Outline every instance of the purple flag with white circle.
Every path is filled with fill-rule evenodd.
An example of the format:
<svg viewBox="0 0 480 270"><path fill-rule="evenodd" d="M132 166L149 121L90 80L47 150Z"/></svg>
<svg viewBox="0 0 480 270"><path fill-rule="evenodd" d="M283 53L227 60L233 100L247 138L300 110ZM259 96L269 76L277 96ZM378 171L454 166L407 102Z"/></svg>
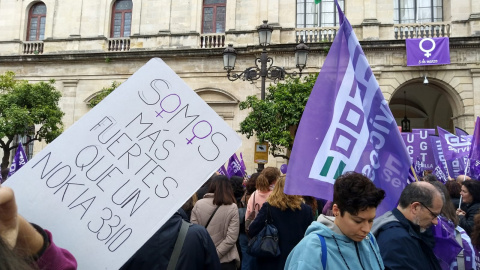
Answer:
<svg viewBox="0 0 480 270"><path fill-rule="evenodd" d="M437 38L420 38L408 39L406 40L407 62L407 66L414 66L435 65L450 64L449 39L448 37L439 37Z"/></svg>

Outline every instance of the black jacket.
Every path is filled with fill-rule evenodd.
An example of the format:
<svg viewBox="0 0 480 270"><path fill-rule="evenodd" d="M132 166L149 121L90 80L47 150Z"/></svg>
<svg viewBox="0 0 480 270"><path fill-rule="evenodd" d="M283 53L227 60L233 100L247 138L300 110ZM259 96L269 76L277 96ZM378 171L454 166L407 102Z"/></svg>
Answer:
<svg viewBox="0 0 480 270"><path fill-rule="evenodd" d="M270 208L270 212L273 224L278 230L279 247L281 253L279 257L275 258L256 258L258 269L267 269L271 270L276 269L283 269L287 258L292 249L302 240L308 227L313 221L313 216L311 207L303 203L301 205L301 210L295 210L287 209L284 211L276 207L270 206L268 202L265 202L259 212L255 219L249 227L249 233L250 237L254 237L256 235L264 228L267 215L268 208Z"/></svg>
<svg viewBox="0 0 480 270"><path fill-rule="evenodd" d="M143 269L162 270L167 269L168 264L182 223L182 219L187 220L185 212L180 209L122 266L121 270L139 270ZM220 262L213 241L204 227L193 223L189 228L176 266L177 270L198 269L220 269Z"/></svg>
<svg viewBox="0 0 480 270"><path fill-rule="evenodd" d="M467 233L470 237L473 230L474 224L474 216L479 212L480 208L480 203L474 203L466 206L466 211L465 209L466 214L463 216L459 216L459 226L463 228Z"/></svg>
<svg viewBox="0 0 480 270"><path fill-rule="evenodd" d="M423 233L420 233L419 226L412 223L404 217L404 216L397 208L376 219L371 232L375 235L385 267L385 269L399 270L410 269L433 270L442 270L433 251L435 243L432 231L430 229Z"/></svg>

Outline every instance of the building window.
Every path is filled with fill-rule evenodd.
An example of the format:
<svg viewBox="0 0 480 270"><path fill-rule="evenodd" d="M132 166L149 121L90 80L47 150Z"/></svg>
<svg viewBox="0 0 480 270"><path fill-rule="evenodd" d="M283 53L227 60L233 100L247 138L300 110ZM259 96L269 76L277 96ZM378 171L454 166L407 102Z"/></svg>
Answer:
<svg viewBox="0 0 480 270"><path fill-rule="evenodd" d="M34 5L30 8L28 20L27 40L32 41L43 40L44 38L45 31L46 13L47 9L45 4L40 2Z"/></svg>
<svg viewBox="0 0 480 270"><path fill-rule="evenodd" d="M315 0L297 0L297 28L322 27L327 27L338 26L339 22L338 13L334 0L322 0L320 4L315 4ZM344 0L339 0L338 2L343 11L344 9Z"/></svg>
<svg viewBox="0 0 480 270"><path fill-rule="evenodd" d="M131 0L117 0L113 6L112 19L112 24L111 37L115 38L124 37L129 37L131 33L132 10L133 4Z"/></svg>
<svg viewBox="0 0 480 270"><path fill-rule="evenodd" d="M225 33L226 5L226 0L204 0L203 5L203 16L202 33Z"/></svg>
<svg viewBox="0 0 480 270"><path fill-rule="evenodd" d="M394 23L399 24L415 23L436 22L443 21L443 0L394 0Z"/></svg>

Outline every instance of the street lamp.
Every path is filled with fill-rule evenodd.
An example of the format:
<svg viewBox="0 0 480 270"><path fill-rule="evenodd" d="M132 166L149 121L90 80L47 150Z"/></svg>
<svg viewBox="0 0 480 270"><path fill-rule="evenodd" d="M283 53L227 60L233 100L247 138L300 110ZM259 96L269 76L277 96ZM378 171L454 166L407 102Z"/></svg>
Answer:
<svg viewBox="0 0 480 270"><path fill-rule="evenodd" d="M252 82L261 78L261 100L265 100L265 95L266 79L269 79L276 83L280 80L285 80L286 75L293 77L297 75L296 71L290 74L286 71L284 67L274 66L272 57L268 57L266 47L270 44L273 27L269 25L267 20L264 20L262 25L258 26L257 30L259 38L259 44L262 48L262 52L259 58L255 58L255 66L249 67L240 73L232 73L235 67L235 63L237 54L232 44L228 44L227 48L223 51L224 68L227 72L227 77L231 82L240 79ZM309 51L309 47L305 44L302 39L295 49L295 54L296 66L299 70L299 75L301 78L302 71L306 66L307 58ZM259 164L259 171L263 168L263 164Z"/></svg>
<svg viewBox="0 0 480 270"><path fill-rule="evenodd" d="M224 69L227 70L227 77L230 81L234 81L240 79L246 80L252 82L261 78L261 99L265 101L265 83L267 78L272 80L276 83L280 80L284 80L286 75L293 77L297 75L296 71L290 74L286 72L285 67L273 66L273 59L268 56L266 48L270 44L273 27L269 26L266 20L264 20L262 25L257 27L257 31L259 35L259 44L263 49L260 58L255 58L255 66L246 68L243 72L234 74L231 72L234 70L237 53L232 44L228 44L228 47L223 51ZM296 66L299 70L299 76L302 76L302 71L306 66L308 51L309 53L309 48L301 39L300 44L296 45L295 54Z"/></svg>

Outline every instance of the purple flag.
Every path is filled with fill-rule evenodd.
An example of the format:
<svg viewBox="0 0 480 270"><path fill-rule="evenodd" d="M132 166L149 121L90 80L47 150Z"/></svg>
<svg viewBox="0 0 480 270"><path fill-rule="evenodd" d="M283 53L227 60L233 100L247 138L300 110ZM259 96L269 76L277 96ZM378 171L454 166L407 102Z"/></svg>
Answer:
<svg viewBox="0 0 480 270"><path fill-rule="evenodd" d="M411 163L396 123L351 26L337 3L338 12L341 25L319 74L302 116L296 136L289 164L284 193L299 195L307 195L329 200L333 200L333 185L336 178L345 172L352 171L363 173L373 181L376 186L385 190L387 196L377 210L377 215L380 215L396 206L400 194L407 184L408 170Z"/></svg>
<svg viewBox="0 0 480 270"><path fill-rule="evenodd" d="M455 132L457 136L469 136L469 134L467 132L460 128L459 127L455 127Z"/></svg>
<svg viewBox="0 0 480 270"><path fill-rule="evenodd" d="M471 146L469 156L470 162L469 160L470 166L470 175L472 178L479 179L480 175L480 118L478 117L477 117Z"/></svg>
<svg viewBox="0 0 480 270"><path fill-rule="evenodd" d="M246 172L246 165L245 165L242 153L240 153L240 164L243 171L244 172Z"/></svg>
<svg viewBox="0 0 480 270"><path fill-rule="evenodd" d="M432 146L433 153L436 161L436 165L443 171L445 175L450 177L455 178L459 175L465 170L466 160L467 156L462 157L455 159L447 159L445 156L443 146L439 136L430 135ZM440 170L436 168L435 170Z"/></svg>
<svg viewBox="0 0 480 270"><path fill-rule="evenodd" d="M228 176L226 175L228 174L226 168L225 170L225 165L223 165L216 171L219 173L222 175Z"/></svg>
<svg viewBox="0 0 480 270"><path fill-rule="evenodd" d="M11 165L10 170L8 174L8 178L9 177L15 173L17 171L23 166L25 165L27 161L27 157L23 147L22 143L20 142L17 148L17 150Z"/></svg>
<svg viewBox="0 0 480 270"><path fill-rule="evenodd" d="M244 172L242 169L240 162L235 152L230 158L228 162L227 169L227 175L229 178L233 176L245 177L244 176Z"/></svg>
<svg viewBox="0 0 480 270"><path fill-rule="evenodd" d="M406 39L407 62L407 66L414 66L435 65L450 64L449 39L448 37L440 37L436 38L422 38Z"/></svg>
<svg viewBox="0 0 480 270"><path fill-rule="evenodd" d="M452 134L445 130L440 127L437 127L438 132L440 141L442 145L443 152L446 160L452 160L462 158L469 155L470 150L471 140L471 136L461 137Z"/></svg>
<svg viewBox="0 0 480 270"><path fill-rule="evenodd" d="M442 146L439 137L434 135L430 135L430 137L432 144L432 150L436 163L435 174L438 179L438 175L441 175L440 170L444 175L448 176L453 175L453 171L451 175L450 173L451 169L449 168L448 163L445 159L445 155L444 157Z"/></svg>
<svg viewBox="0 0 480 270"><path fill-rule="evenodd" d="M433 226L433 230L435 241L434 253L439 260L442 269L454 269L449 267L454 263L452 262L456 262L457 256L460 252L462 250L462 246L456 241L455 232L455 225L442 216L438 217L438 225Z"/></svg>

